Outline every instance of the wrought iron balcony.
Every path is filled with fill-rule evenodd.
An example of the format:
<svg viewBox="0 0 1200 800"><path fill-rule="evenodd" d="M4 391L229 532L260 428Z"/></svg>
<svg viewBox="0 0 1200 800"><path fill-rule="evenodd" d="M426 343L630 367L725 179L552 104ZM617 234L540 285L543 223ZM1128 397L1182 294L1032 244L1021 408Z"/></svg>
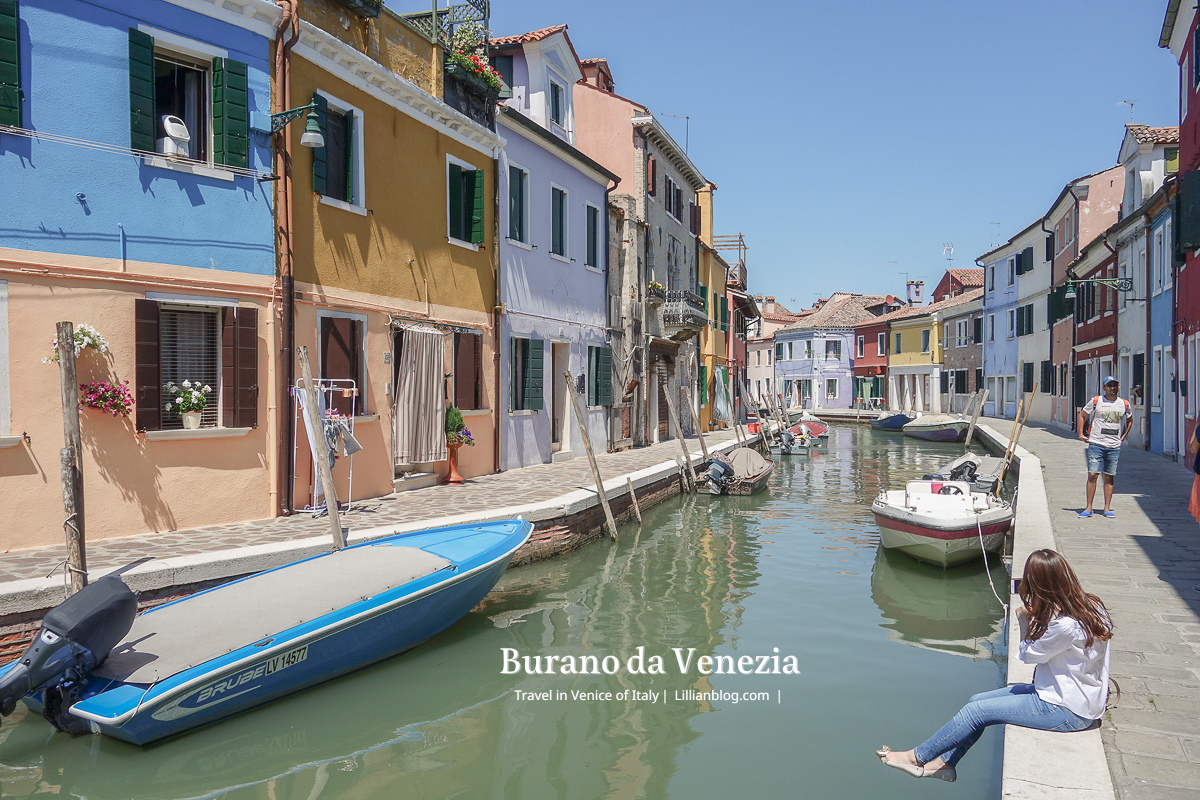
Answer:
<svg viewBox="0 0 1200 800"><path fill-rule="evenodd" d="M708 317L703 308L703 300L697 295L687 290L673 290L667 292L666 301L662 308L662 320L664 331L669 338L682 341L693 337L708 324Z"/></svg>
<svg viewBox="0 0 1200 800"><path fill-rule="evenodd" d="M652 305L658 305L662 303L666 300L666 289L660 284L652 281L647 285L646 295L647 301Z"/></svg>

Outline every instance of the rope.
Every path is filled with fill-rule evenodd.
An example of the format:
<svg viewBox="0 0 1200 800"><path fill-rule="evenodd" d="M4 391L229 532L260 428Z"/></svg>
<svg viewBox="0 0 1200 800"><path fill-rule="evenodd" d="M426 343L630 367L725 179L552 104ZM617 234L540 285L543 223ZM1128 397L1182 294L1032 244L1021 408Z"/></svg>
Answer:
<svg viewBox="0 0 1200 800"><path fill-rule="evenodd" d="M981 523L981 512L976 510L977 529L985 568L985 574L990 588L993 594L1004 610L1007 617L1008 608L1008 604L1001 599L996 591L994 583L991 579L987 556L987 552L984 545Z"/></svg>

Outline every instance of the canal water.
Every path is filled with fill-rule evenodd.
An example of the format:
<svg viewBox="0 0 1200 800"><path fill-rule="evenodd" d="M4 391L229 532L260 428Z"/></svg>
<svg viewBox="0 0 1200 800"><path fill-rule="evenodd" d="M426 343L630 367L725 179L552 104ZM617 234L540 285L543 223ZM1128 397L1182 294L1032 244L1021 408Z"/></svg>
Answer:
<svg viewBox="0 0 1200 800"><path fill-rule="evenodd" d="M22 708L0 728L0 793L5 797L304 799L343 798L721 798L742 797L855 798L1000 797L1001 733L991 729L959 765L958 785L916 779L882 766L872 751L883 745L912 748L946 721L971 694L1004 684L1003 613L987 582L1003 588L1007 574L998 560L943 571L881 550L868 506L877 493L961 455L962 445L934 444L854 426L834 425L826 451L807 459L781 456L769 487L751 498L681 496L646 512L644 526L624 525L619 543L599 542L567 557L510 571L483 604L454 627L415 651L232 720L142 750L95 735L71 739ZM563 657L597 656L600 674L561 674ZM523 656L557 656L554 674L527 674ZM699 656L731 656L719 674L700 674ZM505 674L505 652L520 654L522 670ZM620 663L614 674L603 673L605 655ZM648 674L654 655L662 658L663 674ZM793 661L800 674L783 674Z"/></svg>

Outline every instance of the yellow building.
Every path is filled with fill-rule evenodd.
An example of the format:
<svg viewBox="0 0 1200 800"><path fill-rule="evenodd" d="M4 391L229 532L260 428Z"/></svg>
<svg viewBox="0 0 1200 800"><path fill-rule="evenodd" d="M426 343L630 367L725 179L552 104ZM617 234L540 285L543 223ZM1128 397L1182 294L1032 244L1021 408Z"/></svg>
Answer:
<svg viewBox="0 0 1200 800"><path fill-rule="evenodd" d="M698 276L698 290L708 317L708 323L699 333L698 395L696 399L702 432L728 427L727 422L715 420L718 391L717 382L723 383L725 400L731 405L733 396L727 359L729 327L729 309L727 291L727 275L729 267L720 254L706 243L701 240Z"/></svg>
<svg viewBox="0 0 1200 800"><path fill-rule="evenodd" d="M943 342L940 337L941 323L949 309L978 299L983 291L979 289L938 301L929 305L901 309L878 319L888 322L888 400L890 409L941 412L949 406L944 402L942 387Z"/></svg>
<svg viewBox="0 0 1200 800"><path fill-rule="evenodd" d="M498 361L495 357L496 285L495 171L501 141L488 126L459 113L429 91L441 92L443 48L423 37L417 27L386 9L377 19L344 26L345 8L324 0L305 3L299 41L291 51L287 108L314 104L325 146L303 147L304 119L289 125L291 160L291 275L294 279L296 347L307 346L315 377L332 381L331 404L353 418L355 438L364 446L353 460L353 498L385 495L409 476L445 472L444 403L460 406L476 445L462 448L460 470L465 477L494 472L498 453L495 412ZM311 462L302 432L297 432L294 504L300 508L311 494ZM341 498L347 497L350 470L342 459L334 468Z"/></svg>

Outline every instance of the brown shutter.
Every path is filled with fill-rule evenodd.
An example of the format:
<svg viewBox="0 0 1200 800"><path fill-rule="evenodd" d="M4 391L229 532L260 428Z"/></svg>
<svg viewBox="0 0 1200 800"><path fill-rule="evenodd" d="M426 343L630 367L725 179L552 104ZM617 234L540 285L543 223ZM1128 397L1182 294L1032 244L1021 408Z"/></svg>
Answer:
<svg viewBox="0 0 1200 800"><path fill-rule="evenodd" d="M155 301L135 298L135 369L136 391L136 426L138 430L156 430L161 429L162 399L160 377L160 353L159 304Z"/></svg>
<svg viewBox="0 0 1200 800"><path fill-rule="evenodd" d="M657 180L657 168L656 159L652 156L647 156L647 193L651 196L656 196Z"/></svg>
<svg viewBox="0 0 1200 800"><path fill-rule="evenodd" d="M235 415L235 426L242 428L256 428L259 390L258 381L258 332L256 308L239 308L236 317L236 383L237 391Z"/></svg>
<svg viewBox="0 0 1200 800"><path fill-rule="evenodd" d="M479 348L479 338L476 334L461 333L457 335L458 341L455 357L454 401L456 406L462 409L472 409L477 408L477 374L476 369L480 359Z"/></svg>
<svg viewBox="0 0 1200 800"><path fill-rule="evenodd" d="M257 401L258 397L257 368L258 343L257 338L257 308L224 308L222 315L222 385L221 389L222 419L224 427L257 428Z"/></svg>
<svg viewBox="0 0 1200 800"><path fill-rule="evenodd" d="M358 344L361 337L359 321L344 318L322 317L320 349L321 349L321 379L350 379L357 382L360 376ZM359 398L343 397L340 392L334 392L331 407L344 416L353 416L361 406L361 395L364 387L359 386Z"/></svg>

